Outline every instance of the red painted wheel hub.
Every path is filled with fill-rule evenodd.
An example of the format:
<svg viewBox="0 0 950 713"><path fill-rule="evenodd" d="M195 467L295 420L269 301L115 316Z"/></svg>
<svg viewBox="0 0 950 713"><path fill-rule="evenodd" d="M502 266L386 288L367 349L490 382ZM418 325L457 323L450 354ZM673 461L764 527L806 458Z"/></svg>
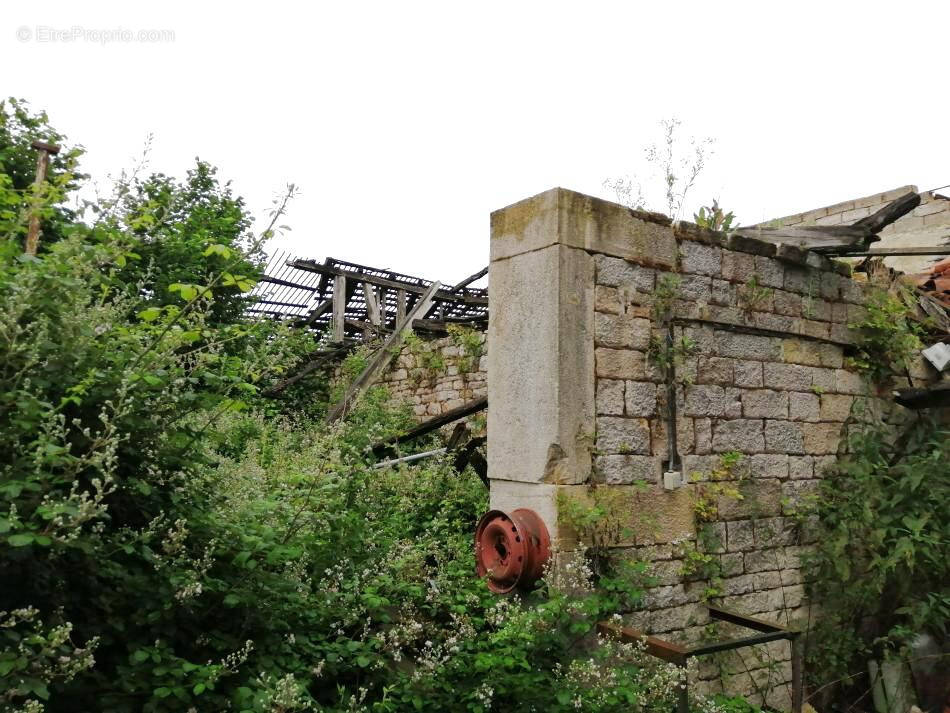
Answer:
<svg viewBox="0 0 950 713"><path fill-rule="evenodd" d="M478 576L483 577L488 576L488 587L495 593L507 593L516 588L528 589L542 576L543 567L550 555L550 537L542 519L531 509L519 508L509 514L496 510L489 511L481 517L475 532L475 550Z"/></svg>

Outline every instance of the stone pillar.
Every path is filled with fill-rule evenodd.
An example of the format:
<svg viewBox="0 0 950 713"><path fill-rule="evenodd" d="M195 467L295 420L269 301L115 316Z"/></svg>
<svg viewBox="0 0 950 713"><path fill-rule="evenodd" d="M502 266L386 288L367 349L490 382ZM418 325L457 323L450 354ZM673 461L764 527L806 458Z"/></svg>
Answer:
<svg viewBox="0 0 950 713"><path fill-rule="evenodd" d="M491 261L488 372L488 455L492 509L508 510L524 506L535 510L545 521L556 547L565 545L558 533L556 498L558 489L590 481L595 431L595 355L594 351L595 253L608 253L650 265L671 266L675 261L675 242L670 228L640 220L627 208L557 187L491 214Z"/></svg>
<svg viewBox="0 0 950 713"><path fill-rule="evenodd" d="M555 496L558 485L582 483L589 478L594 427L593 260L586 251L570 244L561 228L559 210L564 190L554 189L491 214L490 304L488 370L488 456L492 509L511 510L517 507L531 507L543 518L555 543L557 530Z"/></svg>

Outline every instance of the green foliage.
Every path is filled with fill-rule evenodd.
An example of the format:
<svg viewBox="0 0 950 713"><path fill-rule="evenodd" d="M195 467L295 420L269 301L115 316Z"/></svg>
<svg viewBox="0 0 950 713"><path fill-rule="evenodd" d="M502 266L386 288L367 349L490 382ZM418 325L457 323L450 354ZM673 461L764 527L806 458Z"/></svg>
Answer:
<svg viewBox="0 0 950 713"><path fill-rule="evenodd" d="M848 325L859 333L858 355L852 358L852 364L866 372L873 380L878 381L899 370L905 369L923 346L920 339L921 327L909 318L913 297L905 291L893 293L877 289L871 292L867 301L867 314L862 320Z"/></svg>
<svg viewBox="0 0 950 713"><path fill-rule="evenodd" d="M694 223L701 227L712 230L724 232L728 232L736 221L734 213L730 211L726 214L719 205L717 200L714 199L711 206L706 206L700 207L699 211L693 217Z"/></svg>
<svg viewBox="0 0 950 713"><path fill-rule="evenodd" d="M950 612L950 559L946 556L950 537L950 482L946 477L946 464L950 454L950 436L945 425L922 418L898 438L884 426L869 427L850 438L848 457L840 459L836 468L825 477L815 508L801 514L821 529L814 554L807 562L812 595L822 606L822 616L808 642L813 678L827 680L863 669L863 657L901 648L919 632L928 631L938 637L946 635Z"/></svg>
<svg viewBox="0 0 950 713"><path fill-rule="evenodd" d="M312 348L312 339L274 323L246 323L235 316L234 288L271 228L249 245L239 243L240 204L222 194L208 172L196 186L158 181L134 199L135 209L89 226L78 221L36 258L22 256L20 213L6 219L0 241L0 504L0 581L17 585L0 587L0 708L13 711L103 711L107 713L232 710L245 712L510 710L669 711L682 681L682 673L645 655L640 647L597 640L595 623L617 613L639 590L621 567L593 589L583 567L576 571L570 595L553 573L530 597L497 598L473 574L472 530L487 505L485 488L472 472L456 473L447 461L387 470L372 469L370 444L406 428L406 410L390 406L384 389L370 389L345 422L332 425L282 418L260 393ZM0 204L12 206L16 193L8 175L0 173ZM354 353L342 366L346 377L360 371L365 355ZM168 270L157 278L142 262Z"/></svg>
<svg viewBox="0 0 950 713"><path fill-rule="evenodd" d="M459 351L458 370L461 375L477 370L480 359L483 353L484 334L473 328L455 324L448 324L447 329L453 342Z"/></svg>
<svg viewBox="0 0 950 713"><path fill-rule="evenodd" d="M747 320L752 318L754 312L759 311L766 311L767 305L773 294L773 289L768 287L762 286L758 281L758 277L754 274L748 281L737 289L737 303Z"/></svg>
<svg viewBox="0 0 950 713"><path fill-rule="evenodd" d="M66 194L76 188L81 177L76 173L78 161L82 154L82 149L68 146L66 138L52 127L45 112L32 112L27 101L11 98L0 102L0 228L0 232L12 240L23 240L26 234L27 218L32 211L42 218L40 250L61 239L70 231L76 213L66 205ZM60 152L50 157L46 183L39 187L34 186L38 152L30 146L36 139L62 147Z"/></svg>
<svg viewBox="0 0 950 713"><path fill-rule="evenodd" d="M163 174L154 174L142 180L135 180L124 194L114 221L134 240L131 248L139 258L128 262L120 276L129 287L145 295L150 305L163 306L185 302L202 293L212 276L221 274L209 316L213 323L231 322L239 318L247 303L246 295L255 285L263 255L260 246L250 231L251 220L242 199L233 195L229 184L218 181L216 169L199 159L181 182Z"/></svg>

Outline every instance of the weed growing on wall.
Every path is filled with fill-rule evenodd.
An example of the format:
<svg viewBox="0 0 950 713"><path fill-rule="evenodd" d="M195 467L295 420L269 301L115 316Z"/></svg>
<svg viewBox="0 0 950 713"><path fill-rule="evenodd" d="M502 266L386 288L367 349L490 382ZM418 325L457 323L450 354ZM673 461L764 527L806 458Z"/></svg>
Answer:
<svg viewBox="0 0 950 713"><path fill-rule="evenodd" d="M899 654L917 634L929 633L938 638L946 635L950 612L950 560L946 556L950 533L947 505L950 501L950 482L945 476L950 450L950 431L935 419L919 418L898 436L885 425L868 426L851 436L848 455L839 459L834 469L826 475L810 515L820 531L813 553L806 561L811 598L821 604L822 615L809 634L807 649L812 680L816 685L865 670L864 659ZM851 683L866 690L866 680L859 679Z"/></svg>
<svg viewBox="0 0 950 713"><path fill-rule="evenodd" d="M850 359L852 364L866 373L873 381L879 381L892 373L905 369L923 346L920 339L921 327L909 317L913 298L908 291L900 290L896 293L876 289L870 292L866 303L867 313L864 318L849 325L859 336L857 347L859 353Z"/></svg>
<svg viewBox="0 0 950 713"><path fill-rule="evenodd" d="M478 369L479 361L483 353L483 333L473 328L455 324L448 324L447 330L454 344L459 349L459 355L457 363L459 374L466 374Z"/></svg>

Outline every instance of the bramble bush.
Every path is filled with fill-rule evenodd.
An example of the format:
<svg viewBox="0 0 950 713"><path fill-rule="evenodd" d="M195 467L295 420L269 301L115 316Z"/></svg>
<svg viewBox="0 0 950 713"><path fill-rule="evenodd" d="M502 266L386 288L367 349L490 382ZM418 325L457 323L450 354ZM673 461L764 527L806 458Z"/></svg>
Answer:
<svg viewBox="0 0 950 713"><path fill-rule="evenodd" d="M82 180L75 169L78 151L50 186L36 193L0 173L0 484L0 709L6 711L292 711L669 710L681 683L681 672L645 655L641 647L597 640L594 624L617 613L638 591L605 572L596 590L582 565L520 597L498 598L474 574L472 535L477 518L487 507L487 492L473 472L456 473L447 461L374 470L370 444L404 430L410 416L378 388L370 389L343 424L283 416L262 393L313 349L313 338L278 323L243 321L236 306L254 282L249 272L286 205L279 201L267 230L248 241L243 207L202 167L183 184L157 177L141 192L126 184L86 222L63 209L71 187ZM32 210L58 219L56 240L42 239L37 257L22 255L23 224ZM17 114L2 112L9 136L37 126L24 109ZM704 711L718 710L713 702L696 700Z"/></svg>

